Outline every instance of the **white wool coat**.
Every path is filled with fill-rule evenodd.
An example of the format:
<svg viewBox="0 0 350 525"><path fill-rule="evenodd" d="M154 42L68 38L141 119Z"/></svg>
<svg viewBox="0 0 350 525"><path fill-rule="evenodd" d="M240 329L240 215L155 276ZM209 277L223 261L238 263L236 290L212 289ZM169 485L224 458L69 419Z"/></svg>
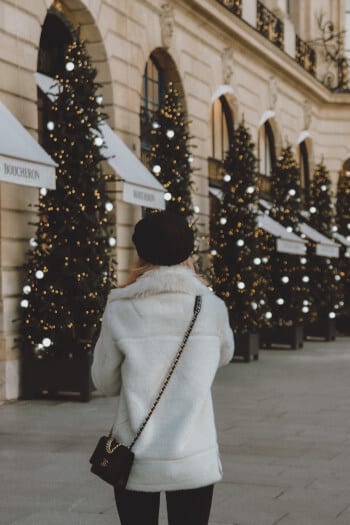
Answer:
<svg viewBox="0 0 350 525"><path fill-rule="evenodd" d="M192 271L180 265L149 270L128 287L111 290L103 318L100 336L95 348L92 369L92 376L95 386L106 395L119 395L113 434L118 441L129 445L152 405L181 343L192 316L195 296L202 295L202 307L187 344L163 395L150 419L134 447L135 459L126 489L148 492L166 490L190 489L213 484L222 478L222 469L219 456L211 392L211 387L218 367L227 363L232 359L234 348L233 335L229 325L228 315L224 302L199 281Z"/></svg>

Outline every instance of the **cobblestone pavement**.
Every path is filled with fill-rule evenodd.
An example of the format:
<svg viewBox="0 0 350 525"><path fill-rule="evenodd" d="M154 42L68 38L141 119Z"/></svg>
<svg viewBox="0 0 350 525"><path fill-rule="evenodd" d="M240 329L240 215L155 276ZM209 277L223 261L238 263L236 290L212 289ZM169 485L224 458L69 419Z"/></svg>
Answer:
<svg viewBox="0 0 350 525"><path fill-rule="evenodd" d="M216 488L210 525L350 525L350 338L338 338L334 343L307 342L302 350L266 350L260 352L260 359L249 364L234 362L220 371L215 382L214 391L218 429L225 475L224 480ZM0 464L1 468L0 525L118 525L111 488L89 473L88 457L99 435L105 432L111 422L115 400L96 396L89 404L64 400L24 401L5 403L0 407ZM166 524L166 513L162 502L161 524Z"/></svg>

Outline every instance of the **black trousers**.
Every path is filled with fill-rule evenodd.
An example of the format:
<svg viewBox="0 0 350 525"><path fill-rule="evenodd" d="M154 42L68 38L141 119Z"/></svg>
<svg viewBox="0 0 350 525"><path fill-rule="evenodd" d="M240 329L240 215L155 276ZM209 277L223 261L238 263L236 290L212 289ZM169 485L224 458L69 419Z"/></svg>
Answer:
<svg viewBox="0 0 350 525"><path fill-rule="evenodd" d="M189 490L167 491L166 496L168 519L168 525L208 525L214 485ZM143 492L124 490L115 494L116 503L121 525L158 525L160 498L160 492Z"/></svg>

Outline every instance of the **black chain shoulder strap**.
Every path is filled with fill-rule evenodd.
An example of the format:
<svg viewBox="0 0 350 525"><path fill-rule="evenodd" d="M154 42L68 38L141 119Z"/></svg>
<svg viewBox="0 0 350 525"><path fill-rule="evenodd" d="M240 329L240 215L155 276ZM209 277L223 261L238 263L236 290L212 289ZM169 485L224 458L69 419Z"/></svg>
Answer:
<svg viewBox="0 0 350 525"><path fill-rule="evenodd" d="M132 449L137 440L140 436L142 432L150 418L159 402L174 371L184 349L192 330L199 313L201 309L202 301L202 296L196 296L195 301L194 307L193 316L189 325L185 333L183 340L175 357L171 365L168 373L164 381L152 406L148 414L139 428L129 448Z"/></svg>

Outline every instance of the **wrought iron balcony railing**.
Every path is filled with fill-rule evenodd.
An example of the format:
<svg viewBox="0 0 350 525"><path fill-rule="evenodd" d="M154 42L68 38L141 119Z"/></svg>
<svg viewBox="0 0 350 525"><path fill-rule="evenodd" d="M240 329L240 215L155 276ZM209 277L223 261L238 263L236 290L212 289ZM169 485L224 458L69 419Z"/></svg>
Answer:
<svg viewBox="0 0 350 525"><path fill-rule="evenodd" d="M266 8L262 2L258 0L257 3L257 29L261 34L267 38L279 48L283 49L284 41L284 24L273 12Z"/></svg>
<svg viewBox="0 0 350 525"><path fill-rule="evenodd" d="M226 8L232 13L237 16L240 17L242 16L242 0L217 0L218 2Z"/></svg>
<svg viewBox="0 0 350 525"><path fill-rule="evenodd" d="M316 53L314 49L313 49L304 41L296 34L296 50L295 59L306 71L310 73L314 76L316 76Z"/></svg>

